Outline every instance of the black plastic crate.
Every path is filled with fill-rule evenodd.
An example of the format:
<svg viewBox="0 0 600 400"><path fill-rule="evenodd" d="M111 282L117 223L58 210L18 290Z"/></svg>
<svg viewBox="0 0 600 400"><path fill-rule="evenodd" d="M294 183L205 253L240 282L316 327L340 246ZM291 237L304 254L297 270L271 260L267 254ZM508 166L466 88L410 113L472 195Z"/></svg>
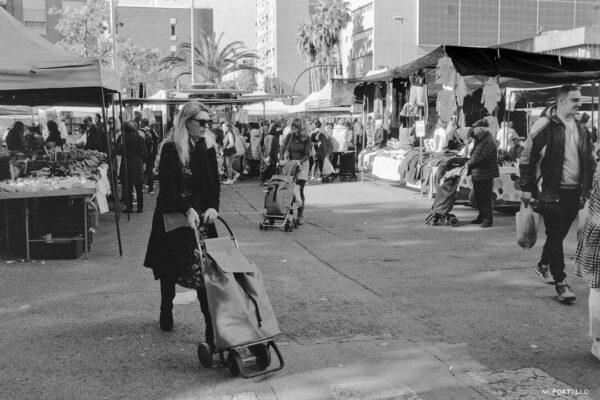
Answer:
<svg viewBox="0 0 600 400"><path fill-rule="evenodd" d="M84 245L83 240L72 240L68 241L44 242L34 242L30 243L30 251L31 259L79 259L83 253Z"/></svg>

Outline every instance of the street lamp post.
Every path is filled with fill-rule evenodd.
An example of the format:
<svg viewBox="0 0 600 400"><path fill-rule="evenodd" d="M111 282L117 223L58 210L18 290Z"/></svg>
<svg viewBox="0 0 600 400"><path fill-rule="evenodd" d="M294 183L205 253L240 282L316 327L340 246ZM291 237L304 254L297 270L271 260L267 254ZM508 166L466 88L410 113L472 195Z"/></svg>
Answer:
<svg viewBox="0 0 600 400"><path fill-rule="evenodd" d="M402 17L397 16L393 16L393 20L396 20L400 21L401 25L400 36L400 64L402 67L403 63L403 26L404 18Z"/></svg>
<svg viewBox="0 0 600 400"><path fill-rule="evenodd" d="M301 72L300 73L296 78L293 85L292 89L291 98L291 103L293 106L294 102L294 99L295 87L299 79L303 74L311 69L319 67L336 67L340 65L341 64L323 64L321 65L314 65L307 68Z"/></svg>

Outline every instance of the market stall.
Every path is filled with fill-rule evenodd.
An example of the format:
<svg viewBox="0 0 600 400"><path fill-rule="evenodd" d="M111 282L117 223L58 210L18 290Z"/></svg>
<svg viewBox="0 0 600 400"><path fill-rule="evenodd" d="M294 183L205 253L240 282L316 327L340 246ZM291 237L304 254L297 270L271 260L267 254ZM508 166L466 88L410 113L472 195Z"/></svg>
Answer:
<svg viewBox="0 0 600 400"><path fill-rule="evenodd" d="M363 167L378 177L403 181L403 176L419 177L418 187L425 189L431 194L438 176L436 166L428 167L431 162L428 153L441 156L445 153L455 153L450 156L468 158L468 151L454 152L450 147L451 137L458 143L460 148L467 138L468 126L476 120L483 118L487 119L491 133L501 132L499 121L511 121L511 108L505 104L512 96L506 96L506 88L533 88L553 85L595 82L600 79L600 60L580 59L497 48L477 48L453 46L442 46L422 58L403 66L371 75L363 79L363 89L366 104L374 104L369 110L376 119L378 110L382 108L384 112L378 118L384 118L386 109L391 121L397 120L400 127L399 141L402 142L402 133L414 133L408 141L415 143L415 126L419 120L425 126L424 139L420 144L424 157L408 165L408 174L401 174L402 159L409 153L400 151L393 141L381 150L374 148L368 149L363 156ZM518 194L514 188L514 182L518 173L518 160L503 159L500 178L495 181L496 204L518 201ZM470 191L470 179L461 179L461 196Z"/></svg>
<svg viewBox="0 0 600 400"><path fill-rule="evenodd" d="M72 56L59 49L25 27L0 7L0 51L4 55L0 60L0 105L23 106L49 106L60 105L101 107L106 121L106 108L114 94L120 91L119 77L113 70L101 68L99 59L84 59ZM22 151L2 154L0 166L4 181L0 183L0 201L4 210L10 210L12 215L29 215L30 201L46 202L50 198L64 198L66 203L80 198L86 213L81 212L83 219L77 222L78 230L63 241L84 242L86 250L89 243L89 227L87 214L88 200L93 197L97 199L97 207L104 211L108 210L105 196L108 190L108 177L112 177L112 154L86 153L79 150L61 151L57 148L48 148L42 142L41 146L28 145ZM41 240L48 244L59 243L52 230L61 228L48 223L48 231L37 237L28 234L37 227L26 218L23 223L11 219L4 213L4 223L7 229L2 237L5 250L14 244L15 237L8 231L13 230L26 244L26 256L30 258L29 245ZM119 226L118 210L115 206L115 222L120 253L122 254ZM42 215L34 223L42 224ZM103 136L109 141L108 132L104 131ZM21 229L25 231L25 235L19 235Z"/></svg>

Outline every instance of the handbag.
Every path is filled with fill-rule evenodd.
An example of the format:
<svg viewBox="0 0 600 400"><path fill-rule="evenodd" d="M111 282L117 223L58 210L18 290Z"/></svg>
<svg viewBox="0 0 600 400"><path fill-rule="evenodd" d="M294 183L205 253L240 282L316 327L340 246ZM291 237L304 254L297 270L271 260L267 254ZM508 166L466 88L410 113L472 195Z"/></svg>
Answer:
<svg viewBox="0 0 600 400"><path fill-rule="evenodd" d="M225 156L229 156L233 155L237 153L236 147L234 146L230 147L228 147L223 150L224 157Z"/></svg>
<svg viewBox="0 0 600 400"><path fill-rule="evenodd" d="M166 233L176 229L184 227L190 227L187 216L182 213L163 213L163 219Z"/></svg>

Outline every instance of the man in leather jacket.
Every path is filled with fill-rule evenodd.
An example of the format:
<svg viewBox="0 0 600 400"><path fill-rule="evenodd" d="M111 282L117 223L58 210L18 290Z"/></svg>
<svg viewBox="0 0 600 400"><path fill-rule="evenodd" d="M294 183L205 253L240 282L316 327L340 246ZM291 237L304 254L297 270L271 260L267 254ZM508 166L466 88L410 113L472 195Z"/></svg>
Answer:
<svg viewBox="0 0 600 400"><path fill-rule="evenodd" d="M517 184L523 192L523 200L527 205L533 196L539 201L539 210L544 219L547 237L539 263L535 270L545 283L554 284L558 300L567 303L572 302L576 298L566 281L563 247L563 242L585 199L589 197L595 166L593 155L593 147L589 131L579 124L573 115L578 111L581 104L581 92L576 86L565 85L557 90L555 115L541 117L534 125L525 143L520 162L520 179ZM541 191L537 190L541 179ZM538 166L541 175L538 177Z"/></svg>

